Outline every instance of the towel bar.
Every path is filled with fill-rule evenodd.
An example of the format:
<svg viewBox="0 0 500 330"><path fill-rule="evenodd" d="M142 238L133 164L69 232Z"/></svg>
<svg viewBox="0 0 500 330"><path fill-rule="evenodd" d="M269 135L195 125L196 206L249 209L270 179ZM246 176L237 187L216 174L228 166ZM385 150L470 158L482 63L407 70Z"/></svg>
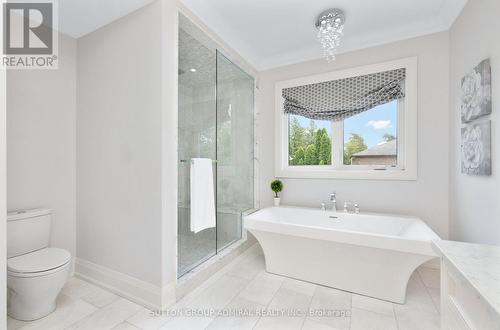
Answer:
<svg viewBox="0 0 500 330"><path fill-rule="evenodd" d="M181 159L180 162L182 163L186 163L189 161L185 159ZM217 163L217 160L212 160L212 162ZM192 159L190 160L191 162L192 164Z"/></svg>

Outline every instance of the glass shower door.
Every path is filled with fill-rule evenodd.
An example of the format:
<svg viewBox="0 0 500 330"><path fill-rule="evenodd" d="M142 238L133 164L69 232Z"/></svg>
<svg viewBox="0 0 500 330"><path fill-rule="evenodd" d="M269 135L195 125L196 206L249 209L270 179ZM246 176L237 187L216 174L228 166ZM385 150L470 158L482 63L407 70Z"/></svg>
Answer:
<svg viewBox="0 0 500 330"><path fill-rule="evenodd" d="M178 122L178 155L179 159L178 170L178 276L184 274L212 256L216 254L216 228L209 228L194 234L190 228L190 164L192 158L208 158L214 160L214 177L216 169L215 162L217 154L216 135L216 51L201 42L193 36L192 30L188 32L180 27L179 32L179 68L178 79L179 99Z"/></svg>
<svg viewBox="0 0 500 330"><path fill-rule="evenodd" d="M180 277L242 237L242 213L254 207L254 80L215 49L218 47L201 31L181 14L179 24L178 123L178 276ZM216 227L206 229L195 234L191 231L190 214L191 203L190 196L190 167L192 158L210 158L213 162L213 167L216 215Z"/></svg>
<svg viewBox="0 0 500 330"><path fill-rule="evenodd" d="M237 66L217 51L217 158L218 162L217 167L217 253L232 243L240 239L242 235L242 212L254 207L254 79L248 75Z"/></svg>

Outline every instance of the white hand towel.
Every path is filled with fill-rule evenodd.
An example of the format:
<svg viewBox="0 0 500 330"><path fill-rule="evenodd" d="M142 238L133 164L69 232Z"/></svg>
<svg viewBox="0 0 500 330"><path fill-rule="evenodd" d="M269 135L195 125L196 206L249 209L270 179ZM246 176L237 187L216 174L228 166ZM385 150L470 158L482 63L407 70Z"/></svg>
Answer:
<svg viewBox="0 0 500 330"><path fill-rule="evenodd" d="M191 206L190 219L190 228L192 232L196 233L208 228L212 228L216 226L215 200L214 193L214 185L212 165L212 160L204 158L194 158L191 160L190 173L190 202Z"/></svg>

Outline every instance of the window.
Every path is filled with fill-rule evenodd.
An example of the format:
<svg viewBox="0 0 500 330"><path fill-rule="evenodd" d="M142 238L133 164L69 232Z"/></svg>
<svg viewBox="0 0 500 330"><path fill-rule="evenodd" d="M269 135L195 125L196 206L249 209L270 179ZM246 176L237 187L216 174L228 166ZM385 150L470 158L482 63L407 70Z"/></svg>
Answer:
<svg viewBox="0 0 500 330"><path fill-rule="evenodd" d="M375 107L365 112L358 114L343 121L343 166L350 166L360 165L373 166L380 168L387 167L398 167L398 152L397 148L399 103L404 102L395 100Z"/></svg>
<svg viewBox="0 0 500 330"><path fill-rule="evenodd" d="M289 166L328 165L332 165L332 129L331 122L322 120L313 120L297 115L288 115L289 125L288 135L289 143L288 161Z"/></svg>
<svg viewBox="0 0 500 330"><path fill-rule="evenodd" d="M276 88L276 177L315 178L376 179L411 180L416 179L416 92L416 59L412 58L382 64L277 83ZM314 85L320 82L326 82L391 70L400 68L406 68L406 77L401 85L404 90L404 97L400 97L351 114L342 119L313 119L301 115L302 108L295 113L284 113L284 101L282 90L296 86ZM321 96L334 97L324 93L316 93Z"/></svg>

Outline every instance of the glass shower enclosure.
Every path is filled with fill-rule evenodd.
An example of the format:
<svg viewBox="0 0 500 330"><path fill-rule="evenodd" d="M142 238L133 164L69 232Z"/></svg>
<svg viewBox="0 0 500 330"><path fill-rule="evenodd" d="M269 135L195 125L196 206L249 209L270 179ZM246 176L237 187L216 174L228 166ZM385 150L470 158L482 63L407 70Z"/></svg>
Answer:
<svg viewBox="0 0 500 330"><path fill-rule="evenodd" d="M181 15L179 21L178 128L178 276L180 277L242 237L242 213L254 207L254 79L218 51L217 45L185 17ZM207 158L212 160L215 196L216 224L215 228L209 228L195 234L190 229L190 167L192 158Z"/></svg>

